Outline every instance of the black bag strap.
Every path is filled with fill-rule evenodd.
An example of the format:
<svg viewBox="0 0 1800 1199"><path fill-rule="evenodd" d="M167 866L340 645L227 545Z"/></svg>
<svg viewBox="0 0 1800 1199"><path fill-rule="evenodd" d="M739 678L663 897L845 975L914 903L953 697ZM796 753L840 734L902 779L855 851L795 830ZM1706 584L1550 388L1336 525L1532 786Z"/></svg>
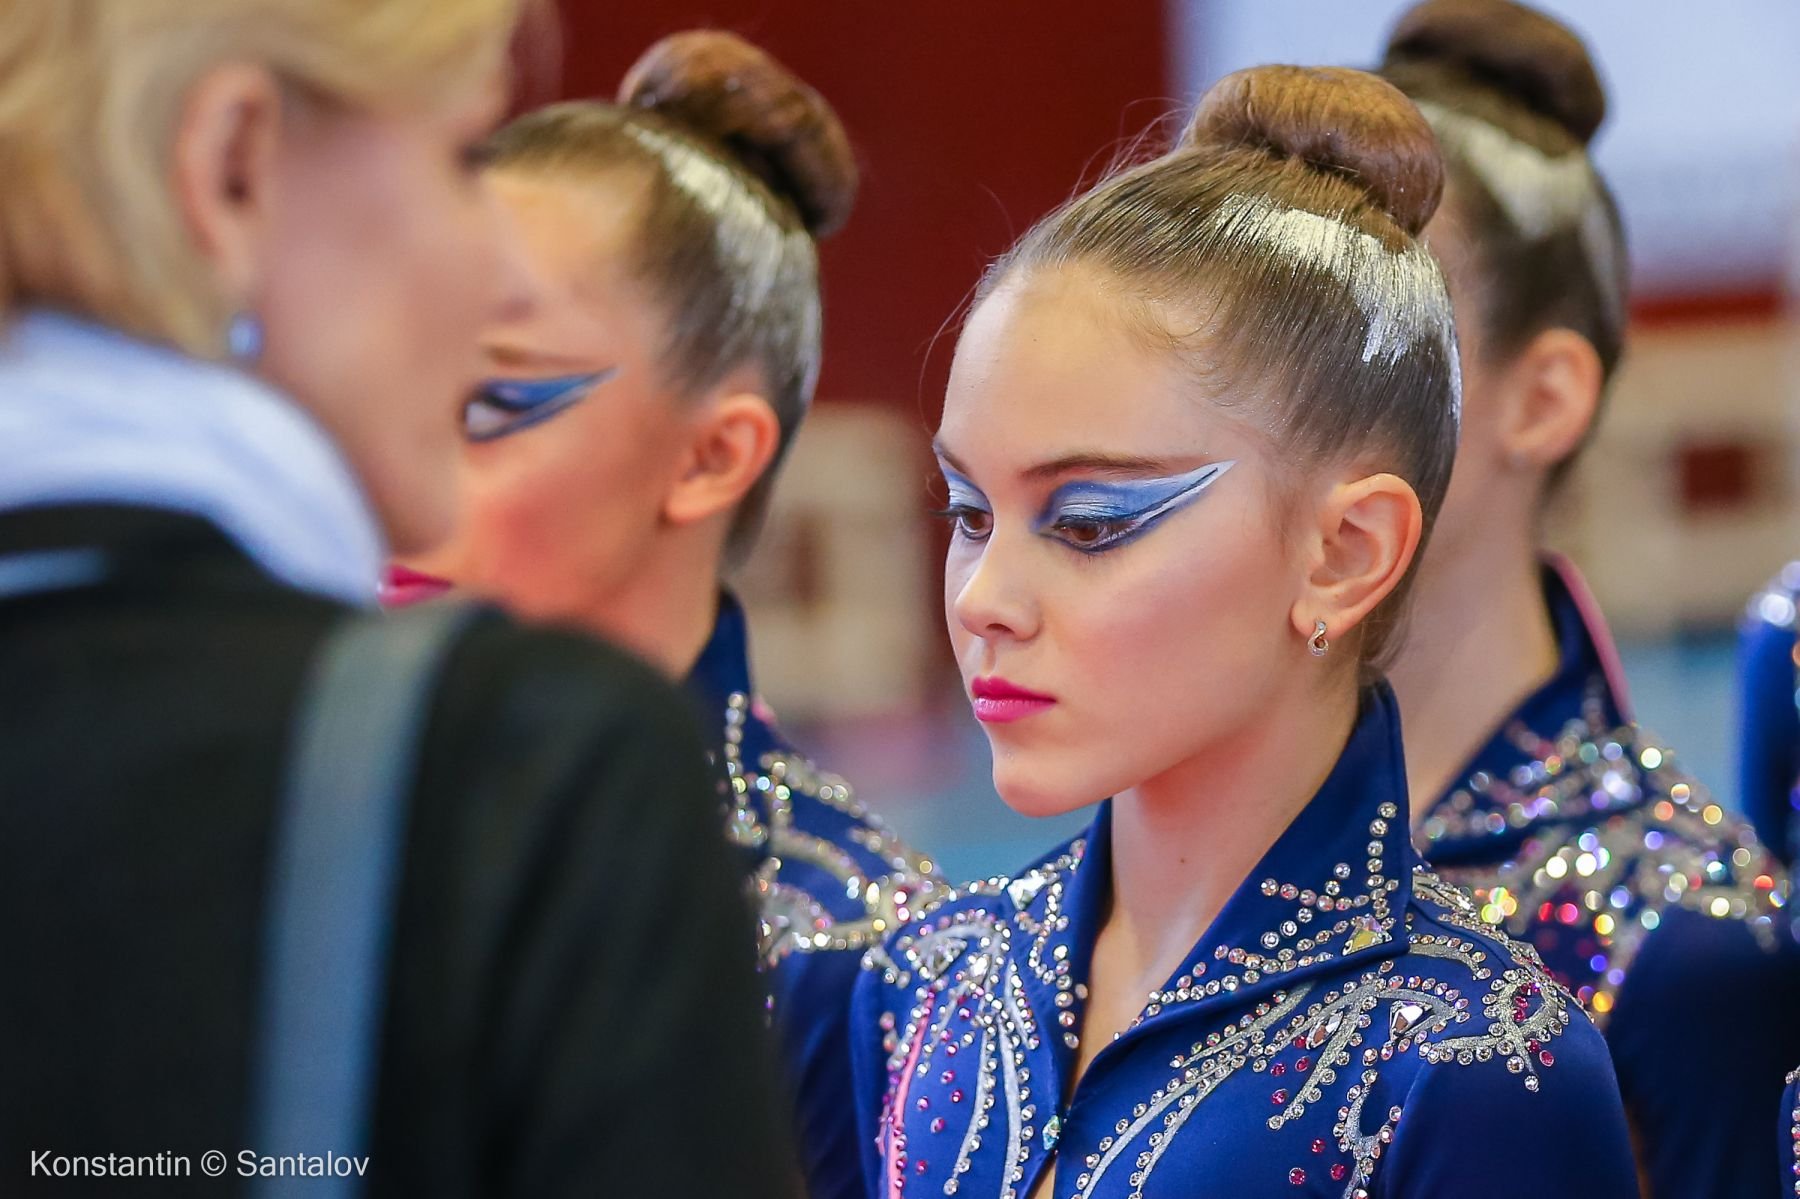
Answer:
<svg viewBox="0 0 1800 1199"><path fill-rule="evenodd" d="M451 603L349 618L330 635L315 660L300 700L294 752L275 828L258 1021L251 1077L250 1148L259 1156L367 1157L393 925L404 856L408 809L424 729L442 660L478 609L471 605ZM364 1187L363 1173L346 1164L347 1177L257 1177L249 1193L260 1198L348 1199Z"/></svg>

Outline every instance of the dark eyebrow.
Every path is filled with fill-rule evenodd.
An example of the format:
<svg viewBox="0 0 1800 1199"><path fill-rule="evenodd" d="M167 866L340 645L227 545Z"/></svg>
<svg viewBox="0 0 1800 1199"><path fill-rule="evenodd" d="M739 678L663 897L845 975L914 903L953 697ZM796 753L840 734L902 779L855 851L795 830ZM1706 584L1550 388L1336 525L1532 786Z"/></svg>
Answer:
<svg viewBox="0 0 1800 1199"><path fill-rule="evenodd" d="M965 476L970 473L964 465L946 448L938 440L934 439L932 445L933 454L957 472Z"/></svg>
<svg viewBox="0 0 1800 1199"><path fill-rule="evenodd" d="M1134 476L1170 474L1175 472L1166 460L1134 455L1119 455L1094 452L1084 452L1064 456L1029 468L1022 473L1029 480L1045 480L1076 473L1098 474L1105 476ZM971 472L941 443L934 440L932 448L936 456L959 473L967 475Z"/></svg>
<svg viewBox="0 0 1800 1199"><path fill-rule="evenodd" d="M1114 478L1159 477L1178 473L1190 467L1175 467L1169 460L1136 455L1093 452L1080 452L1028 467L1021 477L1034 482L1055 480L1066 475L1080 474ZM934 440L932 447L934 454L945 464L961 475L969 476L970 472L942 443Z"/></svg>
<svg viewBox="0 0 1800 1199"><path fill-rule="evenodd" d="M487 355L494 369L505 370L542 368L549 369L571 368L585 374L595 369L589 359L552 351L529 349L506 344L488 346Z"/></svg>
<svg viewBox="0 0 1800 1199"><path fill-rule="evenodd" d="M1036 480L1054 479L1069 474L1095 474L1105 476L1131 476L1160 475L1174 473L1166 460L1133 455L1119 455L1096 453L1076 453L1030 467L1023 473L1026 478Z"/></svg>

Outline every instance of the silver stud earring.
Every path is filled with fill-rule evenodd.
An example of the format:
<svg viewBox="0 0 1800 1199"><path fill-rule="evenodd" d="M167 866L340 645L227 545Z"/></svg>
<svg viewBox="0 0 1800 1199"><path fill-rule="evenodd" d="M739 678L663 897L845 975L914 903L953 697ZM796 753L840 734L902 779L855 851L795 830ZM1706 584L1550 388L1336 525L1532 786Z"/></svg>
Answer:
<svg viewBox="0 0 1800 1199"><path fill-rule="evenodd" d="M1330 643L1327 637L1327 624L1322 619L1315 622L1315 631L1308 644L1311 654L1316 657L1324 657L1329 652Z"/></svg>
<svg viewBox="0 0 1800 1199"><path fill-rule="evenodd" d="M256 362L262 354L264 345L264 332L260 321L253 314L242 312L232 318L227 328L226 337L227 350L232 358L241 363L248 364Z"/></svg>

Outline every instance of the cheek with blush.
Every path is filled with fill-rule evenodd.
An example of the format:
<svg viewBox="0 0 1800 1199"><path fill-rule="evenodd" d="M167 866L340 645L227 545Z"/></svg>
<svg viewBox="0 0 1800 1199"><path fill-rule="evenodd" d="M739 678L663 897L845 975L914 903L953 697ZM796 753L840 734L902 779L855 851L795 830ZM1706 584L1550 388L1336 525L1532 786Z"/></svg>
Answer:
<svg viewBox="0 0 1800 1199"><path fill-rule="evenodd" d="M649 562L660 526L660 500L674 451L659 423L631 419L621 397L602 394L546 424L497 441L469 447L466 466L466 534L460 547L461 581L528 616L541 619L572 618L600 610Z"/></svg>

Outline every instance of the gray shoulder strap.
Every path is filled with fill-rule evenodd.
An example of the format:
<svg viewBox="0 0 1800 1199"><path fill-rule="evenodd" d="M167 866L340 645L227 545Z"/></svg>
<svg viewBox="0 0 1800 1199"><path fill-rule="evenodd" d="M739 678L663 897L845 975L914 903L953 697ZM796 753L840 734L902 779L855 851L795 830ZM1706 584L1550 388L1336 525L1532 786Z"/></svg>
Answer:
<svg viewBox="0 0 1800 1199"><path fill-rule="evenodd" d="M263 973L251 1078L248 1149L263 1157L335 1155L345 1160L338 1177L258 1177L247 1192L261 1199L304 1195L305 1199L346 1199L364 1186L396 901L404 863L408 809L424 730L442 659L478 609L465 604L442 604L389 615L360 615L347 620L329 636L314 663L300 705L286 787L276 819L265 923Z"/></svg>

